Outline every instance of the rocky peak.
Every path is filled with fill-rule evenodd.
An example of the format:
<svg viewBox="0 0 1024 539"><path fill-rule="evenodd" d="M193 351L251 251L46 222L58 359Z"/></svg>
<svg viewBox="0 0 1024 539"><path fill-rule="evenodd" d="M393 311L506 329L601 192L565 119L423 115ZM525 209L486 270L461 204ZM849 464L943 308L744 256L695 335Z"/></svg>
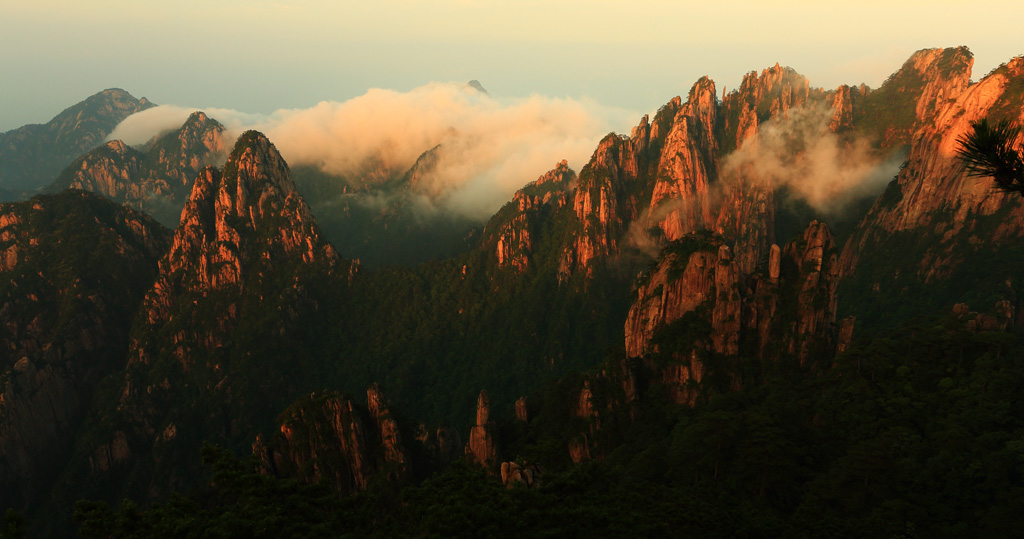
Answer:
<svg viewBox="0 0 1024 539"><path fill-rule="evenodd" d="M674 159L673 152L686 149L687 155L678 158L681 163L675 169L685 175L694 158L691 154L701 152L704 148L692 149L687 146L687 137L693 137L692 131L713 133L714 125L705 123L713 120L715 109L714 84L704 77L690 91L690 99L685 106L678 96L659 109L651 123L645 115L628 137L611 134L602 139L590 160L581 170L572 207L583 232L576 234L573 244L564 250L559 266L559 275L564 278L579 268L589 272L591 259L618 254L621 237L636 219L666 220L664 208L651 218L652 196L663 199L675 196L677 192L700 191L705 175L702 169L686 179L686 185L679 187L670 184L674 178L665 178L663 161ZM699 201L694 204L685 201L679 206L697 206L696 211L685 210L679 219L692 221L694 211L703 217L704 209ZM678 210L675 203L671 209ZM707 139L697 134L698 139Z"/></svg>
<svg viewBox="0 0 1024 539"><path fill-rule="evenodd" d="M147 152L149 168L143 172L139 180L145 191L145 196L164 195L169 199L169 203L179 207L188 196L196 175L206 166L223 164L227 151L223 125L198 110L192 114L176 132L168 133L155 140Z"/></svg>
<svg viewBox="0 0 1024 539"><path fill-rule="evenodd" d="M563 160L556 164L555 167L538 178L533 184L537 186L547 184L566 184L571 179L570 176L574 175L569 167L567 160Z"/></svg>
<svg viewBox="0 0 1024 539"><path fill-rule="evenodd" d="M915 52L902 69L913 68L924 83L924 88L915 108L918 124L924 123L948 101L955 100L970 84L971 72L974 60L973 55L966 46L947 49L926 49Z"/></svg>
<svg viewBox="0 0 1024 539"><path fill-rule="evenodd" d="M567 205L569 192L576 181L576 174L569 168L567 160L562 160L552 169L514 194L513 199L488 223L486 236L492 229L495 253L499 266L512 267L523 273L529 266L534 247L534 236L541 220L550 215L554 211Z"/></svg>
<svg viewBox="0 0 1024 539"><path fill-rule="evenodd" d="M783 68L778 63L772 67L762 70L760 74L752 71L745 75L739 88L722 99L722 120L723 128L719 133L719 143L723 153L728 153L741 145L744 140L756 133L758 125L781 115L786 115L791 108L805 105L812 95L808 80L791 68Z"/></svg>
<svg viewBox="0 0 1024 539"><path fill-rule="evenodd" d="M680 96L676 96L658 110L650 127L649 141L660 141L666 136L682 104Z"/></svg>
<svg viewBox="0 0 1024 539"><path fill-rule="evenodd" d="M647 212L649 224L661 229L667 241L672 241L694 231L709 227L711 220L709 187L718 177L718 147L714 135L718 109L717 97L714 82L704 76L694 84L689 93L686 104L679 107L665 140L657 167L657 179Z"/></svg>
<svg viewBox="0 0 1024 539"><path fill-rule="evenodd" d="M111 151L117 154L122 155L126 154L129 148L123 141L119 140L113 140L106 143L105 146Z"/></svg>
<svg viewBox="0 0 1024 539"><path fill-rule="evenodd" d="M1018 59L998 68L981 80L957 94L967 83L972 60L968 51L960 49L919 51L900 71L923 69L932 75L924 95L946 96L934 113L914 134L905 165L845 246L841 260L843 275L852 275L862 257L875 250L872 246L896 233L909 232L931 235L938 239L937 251L921 260L916 272L921 272L926 281L946 275L958 260L950 254L962 251L956 245L970 245L971 250L981 243L1019 236L1024 230L1024 211L1017 197L995 190L989 178L967 176L956 157L957 140L971 129L971 123L985 117L1021 122L1024 118L1024 94L1018 89L1024 80L1024 62ZM983 238L972 238L977 222L1002 211L1007 212L993 232ZM951 66L944 70L953 76L948 79L937 75L943 65Z"/></svg>
<svg viewBox="0 0 1024 539"><path fill-rule="evenodd" d="M225 166L225 179L229 182L237 184L240 193L253 187L264 187L270 190L278 190L280 199L295 194L295 186L291 179L288 166L276 148L264 134L250 130L242 134L236 142Z"/></svg>
<svg viewBox="0 0 1024 539"><path fill-rule="evenodd" d="M858 129L876 139L883 148L904 146L909 143L917 130L931 122L938 111L959 97L969 87L973 57L966 47L942 49L927 49L916 52L876 90L869 91L856 101L861 104L854 109L855 123Z"/></svg>
<svg viewBox="0 0 1024 539"><path fill-rule="evenodd" d="M113 199L141 197L140 187L132 180L138 176L143 166L144 155L128 146L120 140L113 140L83 155L62 172L55 183L51 186L51 190L77 189L99 193Z"/></svg>
<svg viewBox="0 0 1024 539"><path fill-rule="evenodd" d="M119 123L132 114L153 106L148 100L139 100L123 89L113 88L102 91L63 111L47 124L47 128L53 135L54 143L76 147L80 153L89 150Z"/></svg>
<svg viewBox="0 0 1024 539"><path fill-rule="evenodd" d="M583 229L570 249L571 254L563 263L559 273L570 274L573 268L586 268L592 259L613 253L617 250L618 231L627 217L621 216L619 195L626 183L637 175L638 169L635 148L631 140L611 133L601 141L587 165L581 170L573 200L573 210Z"/></svg>
<svg viewBox="0 0 1024 539"><path fill-rule="evenodd" d="M196 179L176 230L170 251L160 262L160 276L146 300L149 323L161 323L171 316L172 307L183 292L205 294L209 291L233 287L258 286L265 277L274 273L294 275L293 286L299 287L300 275L310 271L332 273L340 260L331 245L321 238L316 222L292 182L287 165L271 142L260 133L251 130L240 137L222 172L212 167L205 168ZM231 309L223 315L232 318Z"/></svg>
<svg viewBox="0 0 1024 539"><path fill-rule="evenodd" d="M205 147L210 152L217 153L225 151L225 139L223 138L224 126L201 111L196 111L191 114L176 134L183 151L198 143Z"/></svg>
<svg viewBox="0 0 1024 539"><path fill-rule="evenodd" d="M777 63L772 67L762 70L760 74L752 71L747 74L741 83L737 97L745 100L759 109L766 110L768 117L774 117L780 113L784 113L792 107L805 103L809 96L810 89L808 80L793 69L788 67L783 68Z"/></svg>
<svg viewBox="0 0 1024 539"><path fill-rule="evenodd" d="M308 483L326 483L339 495L349 495L365 489L375 471L369 443L373 434L364 422L363 415L351 399L331 392L324 395L313 394L299 401L282 414L284 418L278 433L269 438L259 435L253 444L253 452L260 464L263 472L283 477L292 477Z"/></svg>
<svg viewBox="0 0 1024 539"><path fill-rule="evenodd" d="M651 126L649 123L649 118L647 114L642 116L642 117L638 125L632 128L630 134L630 138L635 141L642 148L646 149L646 146L651 136Z"/></svg>
<svg viewBox="0 0 1024 539"><path fill-rule="evenodd" d="M485 95L489 94L488 92L482 85L479 81L474 79L467 82L466 86L475 90Z"/></svg>
<svg viewBox="0 0 1024 539"><path fill-rule="evenodd" d="M489 420L489 398L485 389L478 396L476 412L476 425L482 426L488 424Z"/></svg>
<svg viewBox="0 0 1024 539"><path fill-rule="evenodd" d="M841 85L835 91L833 96L831 105L832 115L829 124L830 131L835 132L842 132L847 131L853 128L854 116L854 98L859 94L848 85Z"/></svg>
<svg viewBox="0 0 1024 539"><path fill-rule="evenodd" d="M435 172L441 160L442 145L438 144L432 148L422 153L418 158L407 174L407 183L410 188L422 192L428 191L426 187L430 184L426 179ZM431 195L441 194L438 192L426 192Z"/></svg>
<svg viewBox="0 0 1024 539"><path fill-rule="evenodd" d="M167 262L167 272L174 272L194 263L201 285L214 288L239 282L242 277L242 260L256 260L277 250L286 256L300 257L305 264L322 260L332 266L338 258L332 247L320 238L319 231L309 210L299 195L290 177L287 164L270 141L260 133L249 131L240 137L225 166L223 174L209 167L199 174L184 210Z"/></svg>
<svg viewBox="0 0 1024 539"><path fill-rule="evenodd" d="M714 126L716 119L716 115L718 107L717 96L715 84L709 77L703 75L697 82L693 84L689 92L687 100L687 106L690 112L689 116L695 119L704 125Z"/></svg>
<svg viewBox="0 0 1024 539"><path fill-rule="evenodd" d="M775 192L772 180L759 173L756 167L745 165L726 168L721 181L722 188L713 229L734 242L736 262L742 273L751 273L758 262L766 256L769 248L774 242ZM782 68L778 64L759 73L751 72L746 75L739 89L725 97L722 104L723 130L718 133L723 152L739 149L743 151L758 144L757 134L760 126L773 119L786 117L792 108L805 106L810 101L821 97L819 89L811 92L808 80L790 68Z"/></svg>

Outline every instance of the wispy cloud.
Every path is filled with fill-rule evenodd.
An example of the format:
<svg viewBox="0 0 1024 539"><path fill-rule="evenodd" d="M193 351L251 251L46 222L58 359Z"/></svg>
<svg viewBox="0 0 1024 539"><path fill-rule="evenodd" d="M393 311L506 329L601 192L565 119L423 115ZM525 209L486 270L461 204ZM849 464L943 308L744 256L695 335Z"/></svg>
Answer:
<svg viewBox="0 0 1024 539"><path fill-rule="evenodd" d="M791 109L788 114L759 126L757 136L747 139L738 149L723 160L722 177L726 182L741 175L750 175L770 181L775 187L788 187L791 192L825 215L841 212L850 203L880 191L897 172L901 159L891 156L887 158L872 148L871 141L863 137L842 137L830 131L831 108L823 105Z"/></svg>

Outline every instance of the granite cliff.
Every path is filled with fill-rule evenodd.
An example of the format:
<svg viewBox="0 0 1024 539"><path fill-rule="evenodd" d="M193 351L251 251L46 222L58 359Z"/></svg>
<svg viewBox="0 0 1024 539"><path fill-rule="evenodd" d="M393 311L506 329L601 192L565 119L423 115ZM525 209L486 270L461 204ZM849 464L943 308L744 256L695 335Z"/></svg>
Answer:
<svg viewBox="0 0 1024 539"><path fill-rule="evenodd" d="M335 393L313 394L289 407L283 414L284 419L278 432L267 440L260 434L253 444L253 454L257 457L263 472L283 477L293 477L305 482L329 484L338 495L349 495L366 489L372 480L378 478L394 482L410 480L413 464L407 448L403 443L401 430L386 399L378 386L374 385L367 390L367 407L361 407L345 396Z"/></svg>
<svg viewBox="0 0 1024 539"><path fill-rule="evenodd" d="M930 83L916 107L918 121L909 142L910 150L903 167L857 228L841 253L840 270L844 280L842 293L858 299L852 314L881 321L892 315L905 316L908 308L947 309L949 303L1006 300L1016 303L1018 285L1012 267L1019 254L1016 241L1024 230L1024 209L1018 196L998 191L990 178L967 176L956 156L959 138L967 132L972 122L984 117L1021 122L1024 94L1019 90L1024 79L1024 60L1017 57L970 86L970 61L951 74L952 81ZM940 62L942 56L937 52L915 54L914 65ZM920 296L926 287L936 302L904 301L911 296Z"/></svg>

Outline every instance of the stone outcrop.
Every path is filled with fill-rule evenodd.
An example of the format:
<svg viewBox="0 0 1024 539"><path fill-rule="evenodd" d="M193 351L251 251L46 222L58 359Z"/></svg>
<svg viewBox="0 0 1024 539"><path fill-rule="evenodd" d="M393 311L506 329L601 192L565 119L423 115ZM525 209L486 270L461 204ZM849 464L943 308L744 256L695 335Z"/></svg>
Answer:
<svg viewBox="0 0 1024 539"><path fill-rule="evenodd" d="M539 467L534 464L519 463L512 461L501 463L500 472L502 483L508 488L520 487L531 488L540 486L540 479L541 473Z"/></svg>
<svg viewBox="0 0 1024 539"><path fill-rule="evenodd" d="M269 439L259 435L253 445L253 452L260 464L262 471L282 477L292 477L308 483L324 483L332 486L333 490L340 495L350 495L365 489L374 476L381 475L392 481L402 481L409 476L411 463L396 423L379 388L375 385L367 390L368 410L361 408L350 399L337 393L314 394L290 407L278 432Z"/></svg>
<svg viewBox="0 0 1024 539"><path fill-rule="evenodd" d="M533 238L543 220L551 217L552 213L566 206L570 189L576 182L576 175L569 167L567 161L563 160L556 167L515 193L511 202L507 204L491 222L485 235L493 236L495 255L499 266L511 267L523 273L529 266L534 248Z"/></svg>
<svg viewBox="0 0 1024 539"><path fill-rule="evenodd" d="M606 449L602 444L607 437L602 435L603 429L622 432L630 426L635 418L637 394L637 380L634 372L635 366L624 359L607 363L601 371L587 376L580 385L568 386L569 398L565 401L569 406L565 413L577 419L572 422L566 448L570 460L575 463L585 462L593 459L600 460L604 458Z"/></svg>
<svg viewBox="0 0 1024 539"><path fill-rule="evenodd" d="M515 415L518 420L524 422L529 422L529 412L526 397L521 397L515 401Z"/></svg>
<svg viewBox="0 0 1024 539"><path fill-rule="evenodd" d="M697 394L692 388L703 380L707 353L723 358L735 358L742 352L773 361L785 354L804 362L817 355L834 353L836 344L836 325L838 270L836 246L831 234L823 223L815 221L808 226L801 238L781 249L773 245L769 251L768 274L743 272L734 262L733 252L721 237L705 234L692 235L666 247L656 267L641 282L625 324L625 348L628 357L642 357L652 354L669 354L673 359L659 368L677 402L692 403ZM740 383L737 373L730 373L732 388L738 388ZM741 350L741 342L755 343L756 349ZM684 343L676 335L684 331ZM669 349L660 349L665 342Z"/></svg>
<svg viewBox="0 0 1024 539"><path fill-rule="evenodd" d="M722 239L696 235L692 237L692 245L687 248L667 250L646 282L641 284L637 293L637 300L631 307L625 326L626 339L625 344L627 357L638 357L646 351L657 329L674 321L704 305L715 300L715 270L717 266L717 247L722 245Z"/></svg>
<svg viewBox="0 0 1024 539"><path fill-rule="evenodd" d="M367 391L367 399L370 416L379 433L383 450L383 460L387 468L387 473L390 478L398 479L407 476L411 462L406 448L403 443L398 423L393 417L389 406L378 385L374 384Z"/></svg>
<svg viewBox="0 0 1024 539"><path fill-rule="evenodd" d="M485 389L478 395L475 425L471 429L468 442L466 446L465 453L468 460L484 467L493 472L497 462L497 450L494 438L494 425L490 418L489 398Z"/></svg>
<svg viewBox="0 0 1024 539"><path fill-rule="evenodd" d="M787 353L795 355L803 364L811 356L814 348L827 344L833 347L837 309L837 288L839 280L839 270L837 260L837 248L832 234L824 223L814 221L808 227L800 240L787 245L784 255L794 263L799 272L795 284L797 294L795 319L789 334Z"/></svg>
<svg viewBox="0 0 1024 539"><path fill-rule="evenodd" d="M854 103L856 98L862 95L858 90L846 85L841 85L836 89L832 98L831 110L832 112L829 124L830 131L837 133L847 132L854 127Z"/></svg>
<svg viewBox="0 0 1024 539"><path fill-rule="evenodd" d="M839 329L837 347L837 354L847 351L852 343L855 330L856 317L850 316L842 320L839 325Z"/></svg>
<svg viewBox="0 0 1024 539"><path fill-rule="evenodd" d="M428 451L435 466L440 467L448 465L464 455L464 447L461 437L457 431L451 427L443 426L432 429L428 429L425 424L421 423L416 432L416 440Z"/></svg>
<svg viewBox="0 0 1024 539"><path fill-rule="evenodd" d="M1005 331L1019 324L1017 310L1009 300L998 300L988 312L972 312L967 304L961 303L954 305L952 312L953 316L964 323L964 328L973 333Z"/></svg>

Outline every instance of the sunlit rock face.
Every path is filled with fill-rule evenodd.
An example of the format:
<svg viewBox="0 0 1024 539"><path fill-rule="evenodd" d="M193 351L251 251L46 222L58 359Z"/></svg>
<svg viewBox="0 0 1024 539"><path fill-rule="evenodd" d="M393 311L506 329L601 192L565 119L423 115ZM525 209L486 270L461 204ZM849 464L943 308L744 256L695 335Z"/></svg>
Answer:
<svg viewBox="0 0 1024 539"><path fill-rule="evenodd" d="M1019 89L1024 76L1024 58L1013 59L974 84L969 84L971 59L956 53L953 67L926 77L926 89L915 110L920 123L909 139L909 153L903 167L845 245L839 262L841 274L858 288L856 294L868 297L891 295L891 286L905 287L908 277L927 285L952 277L961 268L978 260L976 253L1000 252L1024 232L1024 209L1019 196L995 190L991 178L968 176L957 158L958 140L971 129L971 123L985 117L994 121L1005 119L1018 123L1024 120L1024 98ZM930 73L950 62L948 48L944 62L938 50L924 51L914 56L903 69L915 68ZM912 255L915 260L903 260L903 255ZM1016 288L1016 284L1008 284L1007 292Z"/></svg>
<svg viewBox="0 0 1024 539"><path fill-rule="evenodd" d="M690 236L667 247L658 263L640 284L625 325L625 345L627 357L642 357L667 351L674 356L672 361L659 367L677 402L691 402L697 393L687 389L690 379L699 384L705 371L703 360L709 354L724 358L736 358L740 353L774 362L784 355L803 363L815 355L835 353L838 273L837 250L832 234L822 222L813 221L803 235L783 248L771 245L768 273L744 273L736 263L732 250L721 237L707 234ZM672 350L659 350L659 335L687 315L691 327L700 328L689 342L674 342ZM739 388L740 381L737 377L733 384Z"/></svg>
<svg viewBox="0 0 1024 539"><path fill-rule="evenodd" d="M490 418L490 407L488 393L484 390L478 395L475 424L471 429L468 442L465 451L468 460L486 468L492 473L497 463L497 449L494 437L495 426Z"/></svg>
<svg viewBox="0 0 1024 539"><path fill-rule="evenodd" d="M257 286L274 272L281 271L281 265L318 266L328 273L335 271L340 259L331 245L322 239L314 219L290 178L287 165L272 144L261 134L250 132L239 140L223 172L211 167L204 169L196 179L168 253L160 262L160 277L146 298L144 310L146 319L151 325L158 326L169 321L182 294ZM145 362L151 353L147 347L139 345L135 359ZM223 329L230 327L233 313L229 307L220 323ZM212 334L196 341L214 343L217 337ZM187 362L187 349L179 348L181 362ZM297 281L290 286L301 286Z"/></svg>

